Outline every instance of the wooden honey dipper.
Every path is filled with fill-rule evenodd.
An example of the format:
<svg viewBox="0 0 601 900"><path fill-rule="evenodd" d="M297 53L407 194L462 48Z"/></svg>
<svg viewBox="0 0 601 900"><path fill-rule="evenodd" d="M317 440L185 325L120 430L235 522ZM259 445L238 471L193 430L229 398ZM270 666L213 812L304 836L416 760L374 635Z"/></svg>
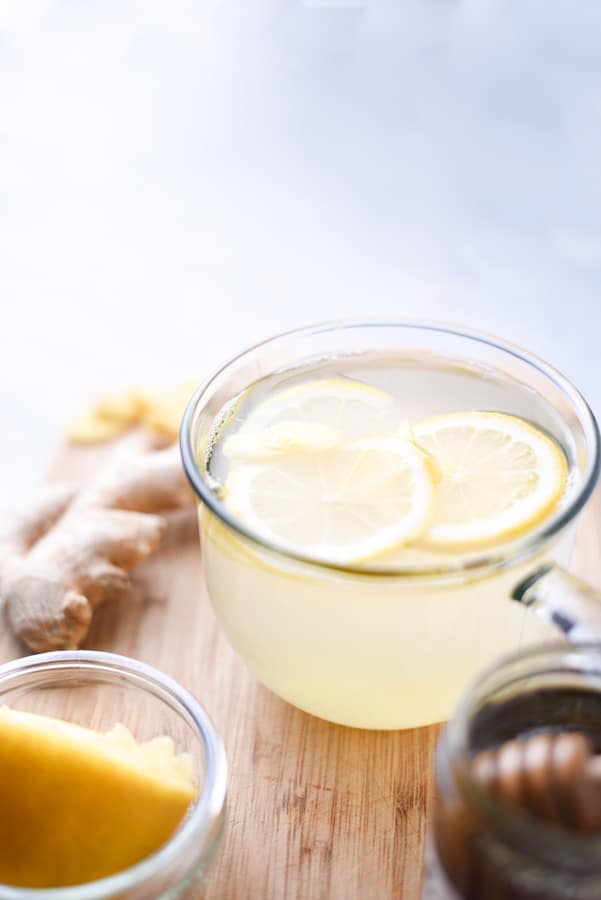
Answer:
<svg viewBox="0 0 601 900"><path fill-rule="evenodd" d="M573 830L590 833L601 831L601 755L595 755L591 739L581 732L564 731L540 733L506 742L497 748L480 752L472 761L472 773L477 783L506 805L522 809L536 816Z"/></svg>

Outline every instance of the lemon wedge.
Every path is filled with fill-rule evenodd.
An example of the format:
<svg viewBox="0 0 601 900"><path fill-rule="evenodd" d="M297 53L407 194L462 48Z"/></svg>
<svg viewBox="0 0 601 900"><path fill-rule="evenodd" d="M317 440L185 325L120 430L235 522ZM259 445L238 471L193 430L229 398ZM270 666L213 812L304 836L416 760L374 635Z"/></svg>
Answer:
<svg viewBox="0 0 601 900"><path fill-rule="evenodd" d="M323 426L340 432L346 441L368 436L391 433L404 423L397 401L392 395L362 382L348 378L308 380L276 391L252 410L238 433L262 432L273 426L291 422L309 425L313 428Z"/></svg>
<svg viewBox="0 0 601 900"><path fill-rule="evenodd" d="M228 509L262 539L318 560L340 565L356 563L414 539L428 527L433 507L435 488L432 469L427 456L412 443L397 436L380 436L351 441L321 452L281 454L264 462L246 463L233 467L224 484L224 501Z"/></svg>
<svg viewBox="0 0 601 900"><path fill-rule="evenodd" d="M0 706L0 883L24 887L46 888L80 884L110 875L138 862L158 849L175 831L197 793L192 776L192 761L184 755L176 755L172 739L162 736L140 744L122 724L108 733L100 733L62 720Z"/></svg>
<svg viewBox="0 0 601 900"><path fill-rule="evenodd" d="M415 442L432 458L439 475L435 518L425 540L442 547L483 544L512 538L539 524L557 505L565 489L567 474L567 459L554 441L522 419L502 413L484 412L465 412L438 416L413 425Z"/></svg>

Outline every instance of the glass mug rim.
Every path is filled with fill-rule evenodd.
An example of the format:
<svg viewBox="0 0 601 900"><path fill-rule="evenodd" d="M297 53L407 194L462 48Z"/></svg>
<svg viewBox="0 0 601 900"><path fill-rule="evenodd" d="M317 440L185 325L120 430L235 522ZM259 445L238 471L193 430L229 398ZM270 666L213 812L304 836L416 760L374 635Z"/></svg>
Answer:
<svg viewBox="0 0 601 900"><path fill-rule="evenodd" d="M103 900L138 888L158 875L201 837L209 834L221 815L225 804L227 777L227 765L223 743L202 705L177 681L154 667L122 655L98 651L55 651L21 658L0 666L0 699L5 688L10 688L12 682L16 685L23 676L47 673L61 669L84 672L105 673L125 677L126 682L142 690L149 689L158 697L167 697L175 711L187 719L202 742L205 755L205 772L198 798L183 824L163 846L135 865L109 876L82 884L53 888L26 888L0 883L0 900L79 900Z"/></svg>
<svg viewBox="0 0 601 900"><path fill-rule="evenodd" d="M195 493L224 526L261 548L291 561L325 572L387 580L399 578L416 582L466 575L476 577L529 559L576 518L593 492L601 469L600 436L597 421L589 405L579 390L556 369L535 355L512 343L498 339L484 332L450 324L414 319L352 319L323 322L283 332L257 343L239 353L213 372L195 391L186 408L180 430L180 447L184 470ZM536 529L504 545L501 554L495 546L479 553L477 558L457 564L415 569L399 567L384 570L365 566L359 568L318 560L290 548L265 539L246 526L228 511L204 479L196 462L194 445L196 414L201 409L206 395L220 377L232 371L252 357L277 346L283 347L292 341L326 333L372 328L397 329L447 335L450 339L469 340L516 359L541 375L563 393L576 415L585 435L588 457L582 482L568 503Z"/></svg>

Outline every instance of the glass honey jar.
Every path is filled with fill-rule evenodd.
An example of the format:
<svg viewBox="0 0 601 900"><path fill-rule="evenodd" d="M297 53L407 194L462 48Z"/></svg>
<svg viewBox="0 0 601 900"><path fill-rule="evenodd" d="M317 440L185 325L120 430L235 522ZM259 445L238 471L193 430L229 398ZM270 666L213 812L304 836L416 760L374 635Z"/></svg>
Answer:
<svg viewBox="0 0 601 900"><path fill-rule="evenodd" d="M597 900L601 897L601 778L595 774L601 751L601 644L549 645L510 655L485 673L467 690L442 736L437 752L436 769L437 791L434 820L434 835L437 854L448 882L449 896L473 900ZM572 765L573 793L559 790L556 758L532 758L525 772L523 749L528 741L530 747L555 746L559 737L587 742L594 771L582 791L579 771ZM495 792L484 783L476 763L487 754L498 760L502 751L507 760L503 794L497 777ZM600 818L593 828L583 826L581 806L584 801ZM535 786L548 806L549 817L532 813Z"/></svg>

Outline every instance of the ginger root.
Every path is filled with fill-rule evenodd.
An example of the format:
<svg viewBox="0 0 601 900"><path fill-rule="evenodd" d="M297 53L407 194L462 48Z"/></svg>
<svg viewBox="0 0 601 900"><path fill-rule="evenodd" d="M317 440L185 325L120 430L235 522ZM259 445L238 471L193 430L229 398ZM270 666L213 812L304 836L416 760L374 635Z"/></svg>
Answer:
<svg viewBox="0 0 601 900"><path fill-rule="evenodd" d="M46 485L30 503L23 509L14 514L10 520L4 523L4 529L0 534L0 561L4 564L12 557L21 555L46 533L62 514L73 500L77 491L73 484L56 482Z"/></svg>
<svg viewBox="0 0 601 900"><path fill-rule="evenodd" d="M166 520L159 514L191 505L192 496L180 463L178 448L174 445L165 449L124 456L111 464L78 493L69 485L50 486L25 513L15 517L0 536L0 592L9 622L16 635L35 651L76 648L87 635L95 608L107 598L123 596L131 588L127 571L156 552L166 528Z"/></svg>
<svg viewBox="0 0 601 900"><path fill-rule="evenodd" d="M74 417L68 425L67 436L73 443L86 444L107 441L136 425L144 426L151 432L172 440L177 438L182 417L187 404L198 385L196 381L168 387L137 387L104 397L94 406Z"/></svg>

